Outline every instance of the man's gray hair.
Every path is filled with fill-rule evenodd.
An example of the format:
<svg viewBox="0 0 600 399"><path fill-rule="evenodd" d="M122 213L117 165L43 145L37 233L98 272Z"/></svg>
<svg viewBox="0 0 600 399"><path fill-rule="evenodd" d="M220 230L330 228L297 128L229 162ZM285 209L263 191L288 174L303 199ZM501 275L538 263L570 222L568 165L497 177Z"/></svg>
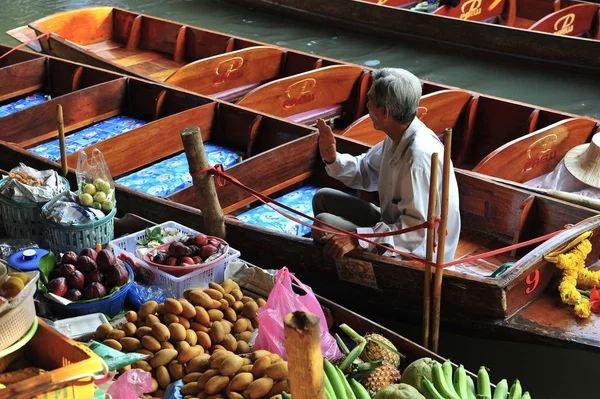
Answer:
<svg viewBox="0 0 600 399"><path fill-rule="evenodd" d="M383 68L373 72L372 97L374 105L379 107L384 106L388 108L395 119L401 123L410 123L416 117L420 98L422 93L421 84L418 78L413 74L406 70L399 68Z"/></svg>

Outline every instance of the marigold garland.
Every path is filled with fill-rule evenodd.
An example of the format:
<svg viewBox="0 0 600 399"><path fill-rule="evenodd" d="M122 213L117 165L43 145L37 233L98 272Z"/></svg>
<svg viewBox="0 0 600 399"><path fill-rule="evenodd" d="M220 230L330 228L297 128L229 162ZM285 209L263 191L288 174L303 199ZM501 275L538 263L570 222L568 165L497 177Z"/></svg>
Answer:
<svg viewBox="0 0 600 399"><path fill-rule="evenodd" d="M583 296L577 288L578 286L589 289L600 285L600 271L591 271L586 268L585 264L585 260L592 249L592 245L589 239L584 239L574 248L567 253L563 254L557 256L555 264L559 269L563 270L563 276L559 286L559 291L562 302L574 307L574 311L577 316L581 318L588 318L591 314L591 304L589 298Z"/></svg>

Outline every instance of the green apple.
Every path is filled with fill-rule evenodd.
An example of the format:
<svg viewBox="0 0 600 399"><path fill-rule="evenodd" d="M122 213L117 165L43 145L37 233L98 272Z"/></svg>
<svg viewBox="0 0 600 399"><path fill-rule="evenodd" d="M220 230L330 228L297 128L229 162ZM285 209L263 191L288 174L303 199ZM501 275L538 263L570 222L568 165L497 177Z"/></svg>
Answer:
<svg viewBox="0 0 600 399"><path fill-rule="evenodd" d="M107 200L103 202L101 208L104 212L110 212L113 208L114 206L112 202L113 201Z"/></svg>
<svg viewBox="0 0 600 399"><path fill-rule="evenodd" d="M82 205L86 206L90 206L94 201L93 196L87 193L85 193L80 196L80 201Z"/></svg>
<svg viewBox="0 0 600 399"><path fill-rule="evenodd" d="M85 184L83 191L88 194L93 195L97 192L96 187L92 184L86 183L88 184Z"/></svg>
<svg viewBox="0 0 600 399"><path fill-rule="evenodd" d="M103 191L99 191L95 193L93 197L94 200L100 203L104 203L102 202L106 201L106 195Z"/></svg>
<svg viewBox="0 0 600 399"><path fill-rule="evenodd" d="M91 207L96 209L100 210L102 205L101 204L101 203L94 201L91 205Z"/></svg>

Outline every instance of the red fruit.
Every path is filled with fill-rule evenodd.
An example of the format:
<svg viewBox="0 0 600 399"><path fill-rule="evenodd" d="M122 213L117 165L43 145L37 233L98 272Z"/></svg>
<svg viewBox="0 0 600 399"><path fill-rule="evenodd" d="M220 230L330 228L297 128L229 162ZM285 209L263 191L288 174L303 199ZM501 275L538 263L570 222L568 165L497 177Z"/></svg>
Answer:
<svg viewBox="0 0 600 399"><path fill-rule="evenodd" d="M77 270L75 266L71 264L64 264L58 268L58 277L65 277L65 278L71 273Z"/></svg>
<svg viewBox="0 0 600 399"><path fill-rule="evenodd" d="M208 245L211 245L215 247L215 248L219 248L218 247L220 243L219 241L213 238L212 238L208 240Z"/></svg>
<svg viewBox="0 0 600 399"><path fill-rule="evenodd" d="M92 299L101 298L107 295L107 290L101 283L95 282L87 286L82 292L84 300L85 299Z"/></svg>
<svg viewBox="0 0 600 399"><path fill-rule="evenodd" d="M77 265L77 269L80 271L85 275L86 275L93 270L97 269L98 267L95 261L91 258L87 256L84 255L79 257Z"/></svg>
<svg viewBox="0 0 600 399"><path fill-rule="evenodd" d="M203 260L200 256L194 256L193 258L192 256L193 263L196 264L200 264L204 261Z"/></svg>
<svg viewBox="0 0 600 399"><path fill-rule="evenodd" d="M194 264L194 262L192 258L186 256L179 259L179 264L185 264L183 263L190 265Z"/></svg>
<svg viewBox="0 0 600 399"><path fill-rule="evenodd" d="M175 257L170 257L166 259L165 265L172 266L173 266L177 265L178 259Z"/></svg>
<svg viewBox="0 0 600 399"><path fill-rule="evenodd" d="M205 235L201 233L197 235L196 235L193 240L194 245L201 247L207 244L208 240L208 237Z"/></svg>
<svg viewBox="0 0 600 399"><path fill-rule="evenodd" d="M69 300L72 301L78 301L82 299L83 298L83 294L79 290L75 289L69 289L64 296L64 298Z"/></svg>
<svg viewBox="0 0 600 399"><path fill-rule="evenodd" d="M69 251L64 254L63 255L61 259L61 264L69 264L76 265L77 263L78 257L76 253L71 251Z"/></svg>
<svg viewBox="0 0 600 399"><path fill-rule="evenodd" d="M47 288L49 292L58 296L62 297L66 294L67 290L67 285L66 278L62 277L59 277L54 279L50 281Z"/></svg>
<svg viewBox="0 0 600 399"><path fill-rule="evenodd" d="M177 241L172 243L171 243L168 249L168 252L170 256L177 257L186 256L187 254L187 250L186 246L182 243Z"/></svg>
<svg viewBox="0 0 600 399"><path fill-rule="evenodd" d="M95 249L89 248L85 248L80 252L79 256L87 256L91 258L91 259L95 261L97 257L97 253L96 253Z"/></svg>
<svg viewBox="0 0 600 399"><path fill-rule="evenodd" d="M106 250L102 250L98 252L96 259L96 263L98 267L101 271L105 271L107 269L111 266L116 264L118 262L117 261L112 251Z"/></svg>
<svg viewBox="0 0 600 399"><path fill-rule="evenodd" d="M217 252L217 248L215 246L211 245L204 245L201 250L201 254L202 258L206 259L212 255Z"/></svg>
<svg viewBox="0 0 600 399"><path fill-rule="evenodd" d="M101 270L95 269L97 270L93 270L86 275L85 278L85 285L88 285L94 282L102 282L104 276L103 275L100 271Z"/></svg>
<svg viewBox="0 0 600 399"><path fill-rule="evenodd" d="M105 279L106 285L110 288L117 286L121 286L127 283L129 279L129 274L126 268L121 264L116 264L109 267L105 274Z"/></svg>
<svg viewBox="0 0 600 399"><path fill-rule="evenodd" d="M71 289L76 289L80 290L84 287L85 283L85 279L84 275L80 271L76 270L75 271L69 274L66 279L68 287Z"/></svg>

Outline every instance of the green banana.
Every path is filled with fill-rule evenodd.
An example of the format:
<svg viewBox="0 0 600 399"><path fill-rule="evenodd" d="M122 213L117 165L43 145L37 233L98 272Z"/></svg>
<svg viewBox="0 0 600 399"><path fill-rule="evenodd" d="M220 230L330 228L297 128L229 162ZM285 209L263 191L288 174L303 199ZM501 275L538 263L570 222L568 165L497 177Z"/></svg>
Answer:
<svg viewBox="0 0 600 399"><path fill-rule="evenodd" d="M336 397L335 392L332 385L330 380L329 379L325 370L323 374L324 378L324 386L326 391L326 395L328 399L335 399Z"/></svg>
<svg viewBox="0 0 600 399"><path fill-rule="evenodd" d="M467 375L464 366L460 365L456 370L454 374L455 378L455 390L461 399L469 399L469 392L467 380Z"/></svg>
<svg viewBox="0 0 600 399"><path fill-rule="evenodd" d="M444 397L448 399L461 399L454 391L454 389L449 389L441 364L437 362L435 362L432 367L432 373L433 383L438 392Z"/></svg>
<svg viewBox="0 0 600 399"><path fill-rule="evenodd" d="M461 399L459 394L458 393L454 388L452 378L453 372L452 368L452 364L450 360L446 360L442 365L442 370L446 381L446 385L452 394L453 393L457 398Z"/></svg>
<svg viewBox="0 0 600 399"><path fill-rule="evenodd" d="M518 379L513 383L513 384L510 390L509 399L521 399L522 397L522 388Z"/></svg>
<svg viewBox="0 0 600 399"><path fill-rule="evenodd" d="M521 397L521 399L531 399L531 397L528 391L526 391Z"/></svg>
<svg viewBox="0 0 600 399"><path fill-rule="evenodd" d="M350 379L349 384L353 392L356 397L356 399L371 399L371 397L366 388L354 379Z"/></svg>
<svg viewBox="0 0 600 399"><path fill-rule="evenodd" d="M284 391L284 392L281 393L282 397L282 399L292 399L292 398L291 394L288 393Z"/></svg>
<svg viewBox="0 0 600 399"><path fill-rule="evenodd" d="M490 382L489 377L487 370L484 366L481 366L478 372L477 383L477 394L484 396L490 399L492 398Z"/></svg>
<svg viewBox="0 0 600 399"><path fill-rule="evenodd" d="M447 399L438 392L434 385L427 377L423 376L422 379L422 388L423 392L422 393L425 397L427 399Z"/></svg>
<svg viewBox="0 0 600 399"><path fill-rule="evenodd" d="M356 399L355 395L350 386L344 374L340 368L339 367L335 367L335 369L339 377L344 388L346 393L346 397L349 399Z"/></svg>
<svg viewBox="0 0 600 399"><path fill-rule="evenodd" d="M496 387L494 391L493 399L507 399L508 391L508 384L506 379L502 379L496 386Z"/></svg>
<svg viewBox="0 0 600 399"><path fill-rule="evenodd" d="M467 375L468 397L466 398L471 399L476 399L476 393L475 386L473 380L470 375Z"/></svg>
<svg viewBox="0 0 600 399"><path fill-rule="evenodd" d="M332 386L333 392L337 399L348 399L345 388L337 372L335 367L326 359L324 359L324 372L326 373L327 377L330 382Z"/></svg>

